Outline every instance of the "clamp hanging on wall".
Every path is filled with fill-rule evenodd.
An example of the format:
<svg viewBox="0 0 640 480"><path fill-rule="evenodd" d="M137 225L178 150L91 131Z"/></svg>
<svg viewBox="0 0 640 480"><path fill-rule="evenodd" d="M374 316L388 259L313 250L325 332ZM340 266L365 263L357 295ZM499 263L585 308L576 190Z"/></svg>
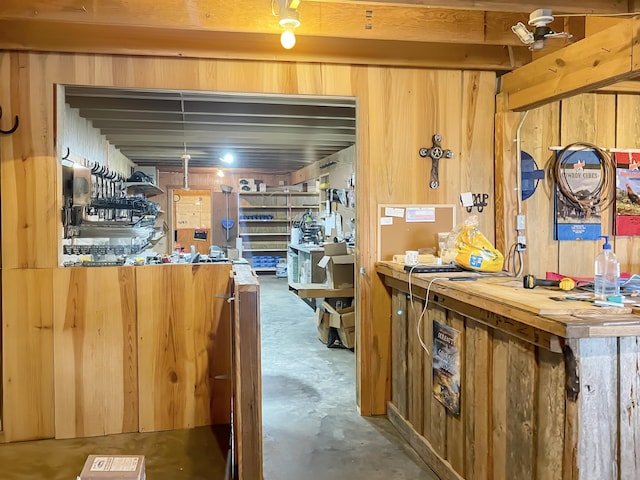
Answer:
<svg viewBox="0 0 640 480"><path fill-rule="evenodd" d="M429 148L421 148L419 151L419 155L424 158L429 156L432 160L432 164L430 184L430 188L434 189L439 186L439 161L442 157L447 158L452 158L454 155L453 151L449 150L444 150L441 146L442 137L438 134L432 136L433 146Z"/></svg>
<svg viewBox="0 0 640 480"><path fill-rule="evenodd" d="M8 135L14 133L17 129L19 125L19 118L16 114L15 118L14 125L11 129L7 130L4 130L0 129L0 133L3 134ZM0 106L0 120L2 116L2 109Z"/></svg>

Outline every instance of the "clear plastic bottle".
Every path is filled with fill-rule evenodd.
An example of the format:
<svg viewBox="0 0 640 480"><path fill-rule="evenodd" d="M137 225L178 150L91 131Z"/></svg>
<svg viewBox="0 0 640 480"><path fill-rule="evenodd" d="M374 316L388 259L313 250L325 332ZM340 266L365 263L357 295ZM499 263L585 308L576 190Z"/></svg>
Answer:
<svg viewBox="0 0 640 480"><path fill-rule="evenodd" d="M599 238L604 238L603 250L596 256L594 267L594 293L596 298L604 300L611 296L619 295L620 291L619 281L620 275L620 264L608 241L608 236L602 236Z"/></svg>

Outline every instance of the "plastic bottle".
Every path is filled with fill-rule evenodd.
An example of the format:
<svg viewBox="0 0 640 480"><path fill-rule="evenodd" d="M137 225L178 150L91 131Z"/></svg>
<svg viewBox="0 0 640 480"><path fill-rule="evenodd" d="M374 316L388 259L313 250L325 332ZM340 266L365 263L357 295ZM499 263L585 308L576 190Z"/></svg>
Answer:
<svg viewBox="0 0 640 480"><path fill-rule="evenodd" d="M596 256L594 267L594 291L596 299L606 300L611 296L619 295L620 291L619 281L620 275L620 264L612 250L612 248L608 241L608 236L602 236L598 238L604 238L603 250Z"/></svg>

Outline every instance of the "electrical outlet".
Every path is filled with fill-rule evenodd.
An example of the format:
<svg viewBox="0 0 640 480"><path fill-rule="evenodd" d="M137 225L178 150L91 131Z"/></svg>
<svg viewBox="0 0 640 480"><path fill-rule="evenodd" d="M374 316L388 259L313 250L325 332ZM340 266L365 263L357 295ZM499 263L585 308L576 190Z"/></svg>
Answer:
<svg viewBox="0 0 640 480"><path fill-rule="evenodd" d="M526 227L526 223L525 216L524 214L520 214L516 216L516 230L519 231L524 231Z"/></svg>
<svg viewBox="0 0 640 480"><path fill-rule="evenodd" d="M516 250L521 252L526 250L526 237L523 235L518 235L517 239Z"/></svg>

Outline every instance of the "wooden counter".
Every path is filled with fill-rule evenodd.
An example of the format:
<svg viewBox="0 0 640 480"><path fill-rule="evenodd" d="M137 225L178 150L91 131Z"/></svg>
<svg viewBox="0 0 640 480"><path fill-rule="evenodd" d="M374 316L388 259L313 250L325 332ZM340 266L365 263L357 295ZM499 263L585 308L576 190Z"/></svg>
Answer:
<svg viewBox="0 0 640 480"><path fill-rule="evenodd" d="M408 275L401 267L390 263L381 263L376 267L391 295L391 401L388 405L388 416L401 433L442 479L595 480L640 478L640 394L640 318L628 309L607 310L579 301L555 301L550 298L565 293L545 288L523 289L520 280L503 277L479 278L475 281L451 281L446 278L470 274ZM433 322L458 331L459 371L459 415L452 413L434 396L434 388L433 351ZM424 351L417 334L418 330L429 352Z"/></svg>

